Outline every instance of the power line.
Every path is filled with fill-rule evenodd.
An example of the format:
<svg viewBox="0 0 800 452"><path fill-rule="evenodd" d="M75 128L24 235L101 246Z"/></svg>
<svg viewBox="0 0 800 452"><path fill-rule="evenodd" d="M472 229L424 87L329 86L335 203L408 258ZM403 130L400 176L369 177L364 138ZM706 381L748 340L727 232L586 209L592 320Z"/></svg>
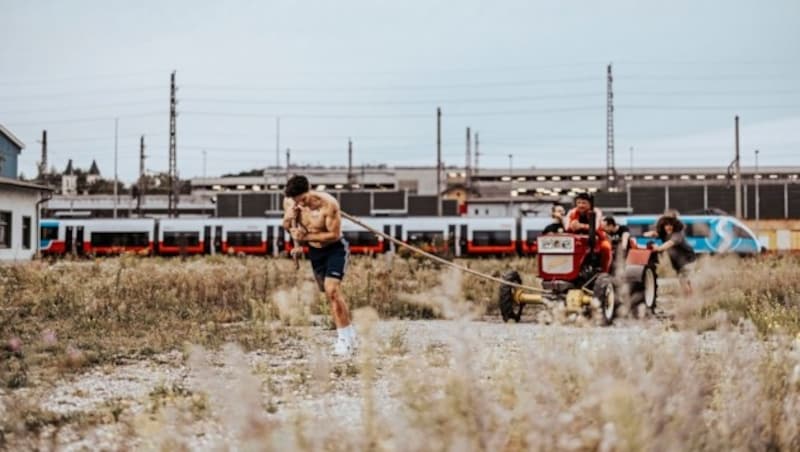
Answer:
<svg viewBox="0 0 800 452"><path fill-rule="evenodd" d="M48 119L33 121L14 123L7 124L10 126L15 127L26 126L30 126L34 125L38 126L44 124L74 123L87 122L112 121L115 117L122 118L136 118L158 116L163 116L165 112L147 112L143 113L134 113L115 116L109 116L89 117L66 119Z"/></svg>
<svg viewBox="0 0 800 452"><path fill-rule="evenodd" d="M29 94L9 96L0 96L0 100L20 100L43 99L48 99L56 97L69 97L90 95L99 94L117 94L138 92L151 91L159 91L163 90L163 87L155 86L141 86L143 87L121 88L115 88L80 91L71 91L51 93L41 93L38 89L36 94Z"/></svg>
<svg viewBox="0 0 800 452"><path fill-rule="evenodd" d="M2 112L0 115L11 116L11 115L30 114L34 114L54 112L88 110L106 108L110 109L127 106L151 105L159 102L163 102L163 99L153 99L151 100L137 101L108 104L100 104L84 106L75 106L57 107L37 109L12 111L10 112Z"/></svg>
<svg viewBox="0 0 800 452"><path fill-rule="evenodd" d="M438 99L422 100L389 100L367 101L320 101L246 100L241 100L210 98L182 98L182 102L199 102L248 105L291 105L316 106L323 105L346 106L407 105L430 105L440 103L454 104L459 103L489 103L512 102L522 102L536 100L561 99L595 97L602 97L604 93L592 92L534 96L522 96L487 98Z"/></svg>
<svg viewBox="0 0 800 452"><path fill-rule="evenodd" d="M289 86L277 87L237 85L186 85L185 89L194 89L223 90L235 91L239 90L254 91L328 91L332 90L341 91L371 91L394 90L413 90L467 88L472 88L496 86L525 86L541 84L563 84L593 82L597 81L598 77L572 77L566 78L527 80L475 82L439 84L401 85L329 86L325 87L317 86L304 86L293 87Z"/></svg>

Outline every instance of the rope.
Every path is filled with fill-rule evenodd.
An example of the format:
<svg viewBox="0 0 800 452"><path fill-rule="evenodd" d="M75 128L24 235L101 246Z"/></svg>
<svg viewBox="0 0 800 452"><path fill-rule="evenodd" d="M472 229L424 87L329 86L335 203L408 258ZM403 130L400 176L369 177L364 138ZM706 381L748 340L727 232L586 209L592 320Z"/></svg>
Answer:
<svg viewBox="0 0 800 452"><path fill-rule="evenodd" d="M340 211L342 216L355 224L360 226L368 231L385 239L389 240L399 246L405 247L439 263L455 268L461 271L469 273L475 276L501 284L532 292L549 293L549 291L541 288L519 284L476 271L467 267L452 262L397 239L389 235L377 230L362 222L358 219L343 211Z"/></svg>

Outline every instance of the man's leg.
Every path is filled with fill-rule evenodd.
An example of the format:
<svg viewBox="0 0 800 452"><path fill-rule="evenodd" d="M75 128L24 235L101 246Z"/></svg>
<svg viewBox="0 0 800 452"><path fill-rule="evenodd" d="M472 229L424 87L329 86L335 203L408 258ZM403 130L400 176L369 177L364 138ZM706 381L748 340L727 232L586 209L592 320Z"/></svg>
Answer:
<svg viewBox="0 0 800 452"><path fill-rule="evenodd" d="M341 285L341 281L335 278L327 277L324 280L324 287L326 296L330 305L334 322L337 328L347 328L350 324L350 315L348 307L342 293Z"/></svg>

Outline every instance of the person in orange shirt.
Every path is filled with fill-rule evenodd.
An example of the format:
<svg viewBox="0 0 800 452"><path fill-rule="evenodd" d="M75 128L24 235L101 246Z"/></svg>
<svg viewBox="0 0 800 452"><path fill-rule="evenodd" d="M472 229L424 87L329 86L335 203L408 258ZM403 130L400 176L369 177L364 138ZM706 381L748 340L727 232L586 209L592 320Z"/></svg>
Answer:
<svg viewBox="0 0 800 452"><path fill-rule="evenodd" d="M564 225L567 232L579 234L588 234L590 227L590 213L594 212L594 218L596 235L595 252L599 253L601 260L601 267L603 272L610 273L612 258L612 247L610 242L602 227L602 220L603 216L601 210L593 206L593 197L586 193L579 193L575 198L575 207L568 212L564 219Z"/></svg>

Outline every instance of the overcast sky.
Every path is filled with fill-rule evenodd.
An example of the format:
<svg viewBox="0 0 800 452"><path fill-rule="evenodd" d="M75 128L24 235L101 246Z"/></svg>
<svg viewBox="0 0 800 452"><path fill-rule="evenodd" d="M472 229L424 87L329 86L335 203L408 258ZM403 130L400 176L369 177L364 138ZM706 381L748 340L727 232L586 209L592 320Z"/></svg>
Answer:
<svg viewBox="0 0 800 452"><path fill-rule="evenodd" d="M113 176L114 118L119 117L119 175L128 182L138 176L138 136L145 134L148 171L167 170L169 73L178 70L178 170L182 178L203 175L203 150L207 151L208 176L276 164L276 116L281 116L280 161L291 147L293 162L345 165L348 136L353 138L355 164L435 165L435 107L443 109L443 153L446 164L464 164L466 126L480 133L481 166L507 167L512 153L514 167L604 167L606 142L606 64L614 63L616 165L629 168L632 146L634 166L726 166L733 157L733 117L741 115L743 163L752 164L754 149L759 148L761 165L800 165L800 2L796 0L746 1L731 0L481 1L194 1L0 1L4 21L0 33L0 121L26 143L19 167L28 177L35 175L42 129L48 129L50 164L62 170L68 158L84 169L96 158L104 176Z"/></svg>

